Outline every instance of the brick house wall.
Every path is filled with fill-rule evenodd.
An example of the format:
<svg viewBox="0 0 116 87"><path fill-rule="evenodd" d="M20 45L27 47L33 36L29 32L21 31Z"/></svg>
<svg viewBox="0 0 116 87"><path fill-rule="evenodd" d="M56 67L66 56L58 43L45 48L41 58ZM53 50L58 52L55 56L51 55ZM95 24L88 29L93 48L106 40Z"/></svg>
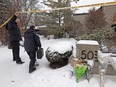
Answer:
<svg viewBox="0 0 116 87"><path fill-rule="evenodd" d="M73 20L77 21L81 21L79 22L84 25L84 24L85 18L88 14L89 13L82 13L80 14L73 14ZM83 25L84 30L85 28Z"/></svg>
<svg viewBox="0 0 116 87"><path fill-rule="evenodd" d="M113 15L116 14L116 5L111 5L107 6L102 6L102 11L104 12L106 19L106 20L108 24L106 25L106 29L110 29L112 33L113 32L115 31L112 31L111 26L113 23L112 18L113 20Z"/></svg>

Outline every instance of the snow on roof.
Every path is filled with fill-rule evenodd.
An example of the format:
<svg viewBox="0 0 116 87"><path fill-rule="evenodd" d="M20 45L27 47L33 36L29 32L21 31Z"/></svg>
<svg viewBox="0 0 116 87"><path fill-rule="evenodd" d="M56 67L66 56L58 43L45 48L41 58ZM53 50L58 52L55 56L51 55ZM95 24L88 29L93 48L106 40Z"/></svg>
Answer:
<svg viewBox="0 0 116 87"><path fill-rule="evenodd" d="M79 44L93 45L99 45L97 41L91 40L80 40L76 43Z"/></svg>
<svg viewBox="0 0 116 87"><path fill-rule="evenodd" d="M50 51L54 52L58 52L62 54L68 51L71 51L72 50L72 46L73 46L70 42L66 41L61 41L63 42L56 43L56 44L51 46L49 49Z"/></svg>

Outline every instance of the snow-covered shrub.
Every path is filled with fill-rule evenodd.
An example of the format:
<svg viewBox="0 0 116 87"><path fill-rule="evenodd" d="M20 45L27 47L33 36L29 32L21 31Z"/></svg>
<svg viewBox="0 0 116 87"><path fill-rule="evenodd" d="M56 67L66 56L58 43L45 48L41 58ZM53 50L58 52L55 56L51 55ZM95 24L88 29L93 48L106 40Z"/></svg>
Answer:
<svg viewBox="0 0 116 87"><path fill-rule="evenodd" d="M97 29L92 32L94 33L89 34L85 34L81 36L74 38L78 40L80 39L83 40L81 39L88 40L95 40L99 42L100 44L103 40L104 41L108 42L110 37L111 39L112 37L112 36L109 30L103 29Z"/></svg>
<svg viewBox="0 0 116 87"><path fill-rule="evenodd" d="M47 59L50 63L49 67L50 65L50 67L56 69L54 68L59 68L68 64L68 60L72 54L73 50L73 47L71 43L64 41L62 42L60 42L54 45L47 48L46 53L46 57Z"/></svg>

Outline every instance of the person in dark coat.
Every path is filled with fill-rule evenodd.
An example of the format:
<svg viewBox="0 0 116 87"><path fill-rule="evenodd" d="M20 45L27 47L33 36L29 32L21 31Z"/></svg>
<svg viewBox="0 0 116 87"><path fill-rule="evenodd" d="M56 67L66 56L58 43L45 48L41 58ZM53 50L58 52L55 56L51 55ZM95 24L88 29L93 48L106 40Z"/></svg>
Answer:
<svg viewBox="0 0 116 87"><path fill-rule="evenodd" d="M34 24L33 26L32 24L28 30L27 28L27 30L24 34L24 47L26 51L30 58L29 71L29 73L31 73L37 69L33 66L35 66L36 58L36 52L39 46L39 48L41 48L41 44L39 36L38 36L36 31L34 30L35 28Z"/></svg>
<svg viewBox="0 0 116 87"><path fill-rule="evenodd" d="M20 19L17 17L21 14L18 13L15 13L15 14L9 21L6 26L7 26L9 40L12 47L13 59L14 62L15 60L17 64L23 64L24 62L23 63L19 55L20 50L19 45L20 40L22 40L21 37L21 35L20 30L18 26L20 23Z"/></svg>

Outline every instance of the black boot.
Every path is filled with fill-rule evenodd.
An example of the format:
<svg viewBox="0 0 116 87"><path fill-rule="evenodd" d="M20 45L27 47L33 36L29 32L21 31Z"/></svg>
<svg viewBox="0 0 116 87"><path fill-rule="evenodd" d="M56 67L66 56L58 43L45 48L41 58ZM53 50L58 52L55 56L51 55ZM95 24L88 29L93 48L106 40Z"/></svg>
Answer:
<svg viewBox="0 0 116 87"><path fill-rule="evenodd" d="M19 56L16 60L17 65L18 64L21 64L26 63L22 61L20 57Z"/></svg>
<svg viewBox="0 0 116 87"><path fill-rule="evenodd" d="M17 61L16 60L13 56L13 61Z"/></svg>
<svg viewBox="0 0 116 87"><path fill-rule="evenodd" d="M26 62L19 61L21 62L15 62L18 64L22 64Z"/></svg>
<svg viewBox="0 0 116 87"><path fill-rule="evenodd" d="M31 73L37 69L35 68L31 68L30 70L29 68L29 73Z"/></svg>

